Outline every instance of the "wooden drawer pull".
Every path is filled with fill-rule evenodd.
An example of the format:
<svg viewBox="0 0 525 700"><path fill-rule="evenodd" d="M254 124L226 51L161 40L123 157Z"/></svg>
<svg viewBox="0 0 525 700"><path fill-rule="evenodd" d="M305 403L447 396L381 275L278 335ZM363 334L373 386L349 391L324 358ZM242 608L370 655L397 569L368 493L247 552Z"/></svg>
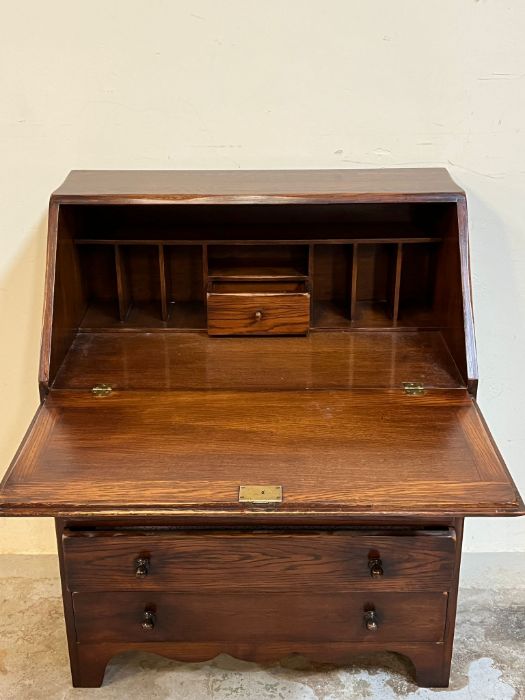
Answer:
<svg viewBox="0 0 525 700"><path fill-rule="evenodd" d="M146 577L149 573L150 562L149 558L145 557L140 557L135 560L135 574L137 578L141 578Z"/></svg>
<svg viewBox="0 0 525 700"><path fill-rule="evenodd" d="M373 610L367 610L364 614L364 622L367 630L373 632L378 632L378 626L377 613Z"/></svg>
<svg viewBox="0 0 525 700"><path fill-rule="evenodd" d="M144 611L141 625L144 630L147 631L153 630L155 626L156 618L154 612L150 610L146 609Z"/></svg>
<svg viewBox="0 0 525 700"><path fill-rule="evenodd" d="M382 560L379 558L371 558L368 563L370 574L372 578L377 578L382 577L384 573L382 564Z"/></svg>

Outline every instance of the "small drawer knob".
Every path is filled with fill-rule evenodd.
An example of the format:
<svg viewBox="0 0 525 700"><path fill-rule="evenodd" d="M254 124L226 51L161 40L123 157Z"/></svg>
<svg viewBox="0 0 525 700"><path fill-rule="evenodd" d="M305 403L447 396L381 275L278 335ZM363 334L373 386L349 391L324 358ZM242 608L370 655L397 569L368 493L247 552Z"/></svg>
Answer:
<svg viewBox="0 0 525 700"><path fill-rule="evenodd" d="M364 622L367 630L371 632L377 632L378 626L377 613L373 610L369 610L364 612Z"/></svg>
<svg viewBox="0 0 525 700"><path fill-rule="evenodd" d="M258 310L256 311L255 312L255 319L256 321L260 321L262 319L263 315L263 311L262 310Z"/></svg>
<svg viewBox="0 0 525 700"><path fill-rule="evenodd" d="M143 616L141 625L144 630L148 631L154 629L156 620L154 612L150 610L144 610Z"/></svg>
<svg viewBox="0 0 525 700"><path fill-rule="evenodd" d="M149 558L145 557L140 557L135 560L135 574L137 578L141 578L146 577L149 573L150 562Z"/></svg>
<svg viewBox="0 0 525 700"><path fill-rule="evenodd" d="M379 558L371 558L368 563L370 574L373 578L377 578L382 577L384 573L382 564L382 560Z"/></svg>

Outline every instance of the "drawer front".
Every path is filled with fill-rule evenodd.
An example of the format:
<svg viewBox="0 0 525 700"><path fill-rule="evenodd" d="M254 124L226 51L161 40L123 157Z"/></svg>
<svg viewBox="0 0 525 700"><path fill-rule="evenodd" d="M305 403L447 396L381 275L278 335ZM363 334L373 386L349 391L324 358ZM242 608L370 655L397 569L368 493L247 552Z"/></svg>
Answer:
<svg viewBox="0 0 525 700"><path fill-rule="evenodd" d="M453 530L412 530L392 532L340 531L329 532L218 532L144 531L132 534L126 531L86 532L71 533L63 537L64 558L67 584L71 591L202 591L293 591L299 587L306 591L390 590L394 591L427 590L444 591L450 587L453 577L455 538Z"/></svg>
<svg viewBox="0 0 525 700"><path fill-rule="evenodd" d="M305 642L386 641L437 642L443 640L448 595L443 593L323 594L232 594L114 593L77 593L72 596L78 642L127 641L131 642L162 641L210 642L223 641L256 643L264 642L301 641Z"/></svg>
<svg viewBox="0 0 525 700"><path fill-rule="evenodd" d="M310 293L260 293L248 294L208 293L208 334L213 335L303 335L308 332L310 320Z"/></svg>

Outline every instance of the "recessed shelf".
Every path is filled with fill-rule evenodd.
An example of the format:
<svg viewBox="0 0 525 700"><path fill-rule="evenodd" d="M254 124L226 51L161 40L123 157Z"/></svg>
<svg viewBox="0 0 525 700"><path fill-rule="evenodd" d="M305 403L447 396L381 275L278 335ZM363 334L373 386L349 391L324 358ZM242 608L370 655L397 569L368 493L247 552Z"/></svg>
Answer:
<svg viewBox="0 0 525 700"><path fill-rule="evenodd" d="M308 246L288 245L269 245L265 244L250 246L223 246L207 245L208 278L215 279L234 279L239 280L268 279L308 279Z"/></svg>
<svg viewBox="0 0 525 700"><path fill-rule="evenodd" d="M355 306L355 316L352 320L352 326L365 328L386 327L391 327L395 324L392 314L392 310L390 304L385 301L358 301Z"/></svg>
<svg viewBox="0 0 525 700"><path fill-rule="evenodd" d="M169 318L167 327L173 329L206 329L206 308L203 301L179 301L170 303Z"/></svg>
<svg viewBox="0 0 525 700"><path fill-rule="evenodd" d="M307 274L299 268L291 266L270 267L252 266L244 266L214 267L208 269L208 278L219 280L254 280L258 279L263 280L296 280L304 280L308 278Z"/></svg>
<svg viewBox="0 0 525 700"><path fill-rule="evenodd" d="M439 243L442 237L430 236L407 237L399 236L388 236L382 235L377 237L365 236L356 236L348 232L346 236L323 238L311 238L303 237L307 232L303 229L301 239L292 240L284 238L245 238L241 239L231 238L212 239L203 237L172 239L165 238L161 239L154 238L150 239L110 238L75 238L75 244L80 246L101 245L162 245L169 246L213 244L215 246L247 246L260 245L263 240L265 244L276 246L290 246L314 244L318 245L327 244L345 244L402 243L406 244Z"/></svg>
<svg viewBox="0 0 525 700"><path fill-rule="evenodd" d="M131 304L128 313L123 321L119 320L116 302L108 302L96 301L89 304L79 327L80 332L89 333L93 332L142 330L146 331L179 330L201 330L206 328L206 309L203 301L190 301L170 302L168 308L168 318L165 322L161 317L159 304L153 302L138 304Z"/></svg>
<svg viewBox="0 0 525 700"><path fill-rule="evenodd" d="M347 306L342 302L325 300L315 302L313 314L313 328L318 329L350 329L352 325Z"/></svg>

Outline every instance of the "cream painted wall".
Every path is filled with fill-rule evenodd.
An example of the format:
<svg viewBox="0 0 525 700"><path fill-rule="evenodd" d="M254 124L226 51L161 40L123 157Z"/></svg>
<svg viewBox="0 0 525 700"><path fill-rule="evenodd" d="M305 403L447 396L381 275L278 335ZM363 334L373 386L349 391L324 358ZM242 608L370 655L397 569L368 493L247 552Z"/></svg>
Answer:
<svg viewBox="0 0 525 700"><path fill-rule="evenodd" d="M469 195L474 294L481 379L479 399L491 429L519 485L525 493L525 371L525 132L525 3L521 0L335 0L320 3L309 0L202 0L182 1L92 0L88 3L30 0L23 3L3 2L0 32L0 247L0 473L8 464L37 405L37 365L43 284L47 197L71 168L310 168L446 165ZM525 518L469 522L465 546L472 551L525 549ZM0 552L54 552L52 521L0 519Z"/></svg>

